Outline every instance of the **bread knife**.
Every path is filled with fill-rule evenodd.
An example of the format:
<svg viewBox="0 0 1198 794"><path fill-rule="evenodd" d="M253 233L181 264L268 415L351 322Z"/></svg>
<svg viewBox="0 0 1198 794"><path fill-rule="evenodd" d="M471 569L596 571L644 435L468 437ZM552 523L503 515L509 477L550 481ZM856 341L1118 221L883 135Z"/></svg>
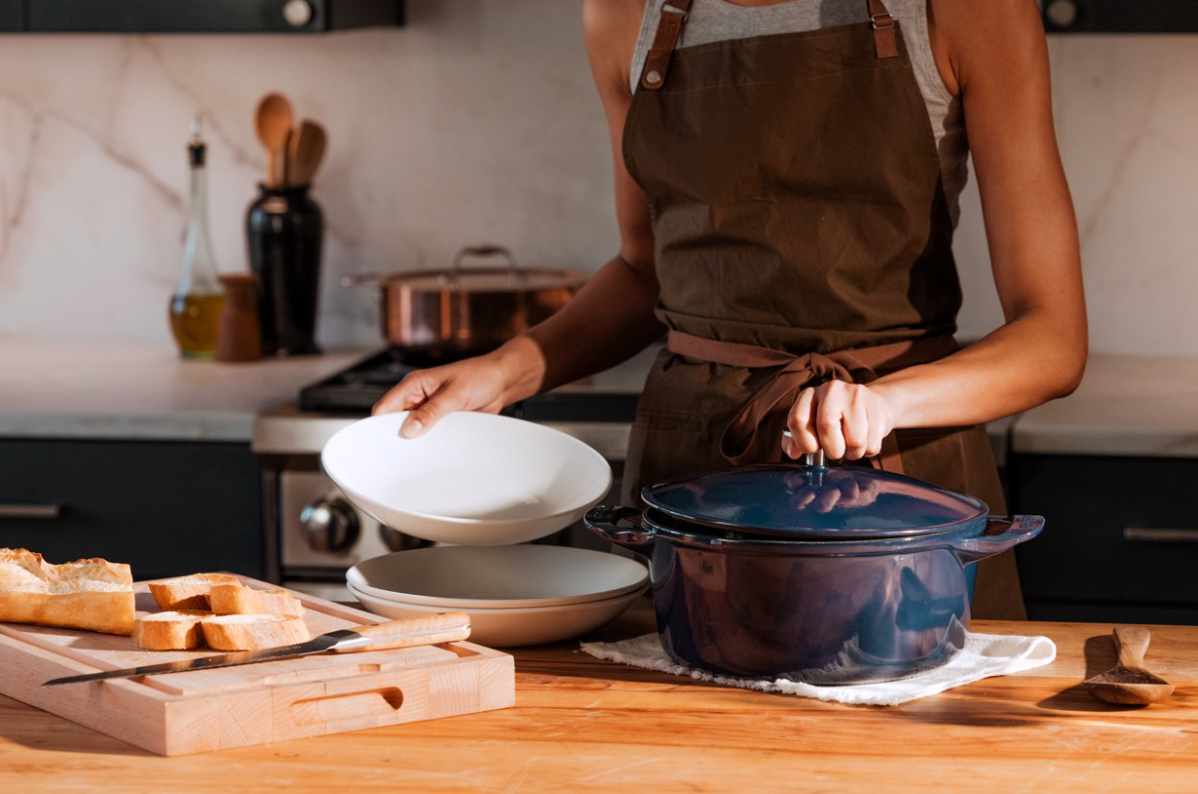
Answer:
<svg viewBox="0 0 1198 794"><path fill-rule="evenodd" d="M307 642L279 647L226 654L54 679L44 682L42 686L166 674L226 667L292 658L327 652L337 653L371 651L411 647L464 640L469 636L471 628L469 614L460 611L437 614L426 618L404 619L326 633Z"/></svg>

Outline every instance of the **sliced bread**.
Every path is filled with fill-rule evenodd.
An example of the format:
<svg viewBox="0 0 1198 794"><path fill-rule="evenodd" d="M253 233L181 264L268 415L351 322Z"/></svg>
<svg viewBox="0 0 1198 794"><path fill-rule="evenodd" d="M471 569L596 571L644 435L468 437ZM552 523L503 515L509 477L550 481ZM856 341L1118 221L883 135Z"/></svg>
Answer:
<svg viewBox="0 0 1198 794"><path fill-rule="evenodd" d="M209 593L210 610L217 615L250 614L268 614L292 616L302 616L304 608L299 600L284 590L259 590L239 584L214 584Z"/></svg>
<svg viewBox="0 0 1198 794"><path fill-rule="evenodd" d="M160 609L168 611L185 610L210 610L208 595L211 587L217 584L240 584L236 577L226 574L202 573L150 582L148 586Z"/></svg>
<svg viewBox="0 0 1198 794"><path fill-rule="evenodd" d="M139 616L134 625L133 637L139 646L148 650L185 650L197 648L203 644L203 632L200 624L201 620L211 616L209 612L195 610L162 612Z"/></svg>
<svg viewBox="0 0 1198 794"><path fill-rule="evenodd" d="M201 623L206 643L214 649L227 651L264 649L309 641L311 637L303 618L293 616L253 614L234 614L205 618Z"/></svg>
<svg viewBox="0 0 1198 794"><path fill-rule="evenodd" d="M46 563L39 554L23 549L0 549L0 621L82 629L115 634L129 635L133 631L135 606L130 565L94 558L56 565Z"/></svg>

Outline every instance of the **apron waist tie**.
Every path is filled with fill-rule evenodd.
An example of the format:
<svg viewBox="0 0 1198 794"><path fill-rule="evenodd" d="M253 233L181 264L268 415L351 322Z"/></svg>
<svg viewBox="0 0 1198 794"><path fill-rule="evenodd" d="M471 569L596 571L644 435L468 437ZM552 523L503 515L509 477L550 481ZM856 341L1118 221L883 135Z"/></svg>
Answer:
<svg viewBox="0 0 1198 794"><path fill-rule="evenodd" d="M826 353L812 352L798 355L763 347L709 339L670 329L666 346L671 353L711 363L748 368L782 367L774 377L752 396L730 422L721 438L721 453L734 465L767 460L780 449L780 439L763 438L758 429L780 409L787 412L803 388L835 379L851 383L867 384L878 378L877 369L898 369L934 361L949 355L959 349L953 337L942 336L857 349L849 349ZM896 437L893 431L884 440L881 454L870 463L889 472L903 473ZM762 448L772 442L774 449Z"/></svg>

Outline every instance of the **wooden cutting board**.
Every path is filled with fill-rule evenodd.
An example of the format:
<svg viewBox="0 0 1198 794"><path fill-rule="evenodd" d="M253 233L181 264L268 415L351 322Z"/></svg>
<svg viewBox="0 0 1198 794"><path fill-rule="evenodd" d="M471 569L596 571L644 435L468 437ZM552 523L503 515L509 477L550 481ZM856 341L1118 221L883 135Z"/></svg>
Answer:
<svg viewBox="0 0 1198 794"><path fill-rule="evenodd" d="M470 642L371 652L320 655L194 672L43 687L41 683L54 678L218 654L210 649L184 652L152 652L139 649L130 637L0 622L0 693L24 702L161 755L182 755L438 718L514 706L514 657ZM293 591L306 607L305 619L312 635L380 621L377 616ZM158 611L145 583L135 584L138 613ZM270 590L278 587L239 576L246 585Z"/></svg>

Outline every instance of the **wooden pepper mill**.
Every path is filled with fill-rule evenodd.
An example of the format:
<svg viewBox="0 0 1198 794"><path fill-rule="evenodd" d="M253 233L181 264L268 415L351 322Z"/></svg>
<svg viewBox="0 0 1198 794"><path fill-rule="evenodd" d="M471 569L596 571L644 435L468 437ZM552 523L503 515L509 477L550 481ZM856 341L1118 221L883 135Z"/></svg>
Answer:
<svg viewBox="0 0 1198 794"><path fill-rule="evenodd" d="M249 273L221 274L219 278L225 291L225 300L219 323L215 359L228 362L241 362L257 360L263 356L256 287L256 277Z"/></svg>

